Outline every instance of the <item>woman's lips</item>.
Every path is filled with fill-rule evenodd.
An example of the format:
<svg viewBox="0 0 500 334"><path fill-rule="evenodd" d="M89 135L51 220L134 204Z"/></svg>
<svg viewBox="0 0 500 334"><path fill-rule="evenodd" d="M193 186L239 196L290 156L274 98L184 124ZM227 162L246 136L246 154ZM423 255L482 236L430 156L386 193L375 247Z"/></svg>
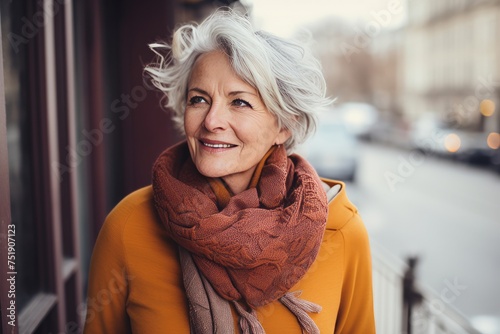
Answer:
<svg viewBox="0 0 500 334"><path fill-rule="evenodd" d="M235 145L223 142L211 140L203 139L199 139L200 143L205 147L215 149L225 149L235 147L238 145Z"/></svg>

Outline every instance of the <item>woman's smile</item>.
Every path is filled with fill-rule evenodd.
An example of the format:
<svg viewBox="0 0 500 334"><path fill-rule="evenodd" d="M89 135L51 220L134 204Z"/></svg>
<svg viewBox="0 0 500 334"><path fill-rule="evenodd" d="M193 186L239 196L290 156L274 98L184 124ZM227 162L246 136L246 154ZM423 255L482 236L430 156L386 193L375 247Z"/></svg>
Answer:
<svg viewBox="0 0 500 334"><path fill-rule="evenodd" d="M210 152L217 152L236 147L238 145L235 145L215 140L204 139L200 139L199 141L203 146L204 148Z"/></svg>

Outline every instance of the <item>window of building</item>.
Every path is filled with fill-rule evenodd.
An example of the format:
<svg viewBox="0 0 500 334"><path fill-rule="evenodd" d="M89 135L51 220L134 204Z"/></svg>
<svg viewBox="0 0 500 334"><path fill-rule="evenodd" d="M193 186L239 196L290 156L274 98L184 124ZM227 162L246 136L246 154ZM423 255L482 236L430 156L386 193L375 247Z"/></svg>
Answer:
<svg viewBox="0 0 500 334"><path fill-rule="evenodd" d="M15 295L8 293L10 287L0 284L2 315L6 304L15 303L15 318L11 325L6 317L2 316L2 332L40 333L59 332L78 327L80 321L75 304L81 302L81 279L78 252L74 246L79 244L75 229L73 186L68 178L60 178L57 167L60 147L69 145L71 117L70 89L67 75L71 70L68 59L72 45L66 41L67 34L71 34L72 18L72 1L65 1L63 5L55 1L0 1L2 45L1 64L3 69L2 92L5 96L5 113L1 113L0 124L5 125L6 134L0 133L0 141L6 140L8 151L2 151L1 161L8 161L8 168L0 174L2 184L9 185L9 224L15 231L15 265L9 266L7 272L2 271L2 282L5 274L13 272L16 288ZM0 252L3 259L6 251L5 245L0 245ZM1 233L7 233L2 219Z"/></svg>

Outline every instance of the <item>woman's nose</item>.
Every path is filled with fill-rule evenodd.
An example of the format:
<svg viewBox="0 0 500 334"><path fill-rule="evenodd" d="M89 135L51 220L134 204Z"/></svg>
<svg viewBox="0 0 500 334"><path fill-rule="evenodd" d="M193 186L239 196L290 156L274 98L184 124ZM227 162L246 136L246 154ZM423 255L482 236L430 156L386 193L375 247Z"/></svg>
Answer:
<svg viewBox="0 0 500 334"><path fill-rule="evenodd" d="M207 113L204 121L204 125L207 130L214 132L225 130L227 128L229 112L222 103L213 103Z"/></svg>

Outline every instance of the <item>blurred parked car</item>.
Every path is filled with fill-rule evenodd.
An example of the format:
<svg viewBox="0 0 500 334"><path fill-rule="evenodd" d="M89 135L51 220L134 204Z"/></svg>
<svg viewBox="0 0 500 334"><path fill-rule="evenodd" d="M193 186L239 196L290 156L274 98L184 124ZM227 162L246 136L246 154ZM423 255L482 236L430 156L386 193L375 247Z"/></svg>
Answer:
<svg viewBox="0 0 500 334"><path fill-rule="evenodd" d="M425 115L414 125L411 136L412 144L413 148L419 149L425 153L433 154L438 156L454 158L458 160L474 164L488 164L492 163L496 151L488 145L488 134L483 132L476 132L450 128L438 121L431 115Z"/></svg>
<svg viewBox="0 0 500 334"><path fill-rule="evenodd" d="M404 120L400 119L396 119L379 118L372 128L369 137L370 140L376 142L386 145L395 146L406 149L411 148L408 137L409 135L408 124Z"/></svg>
<svg viewBox="0 0 500 334"><path fill-rule="evenodd" d="M493 170L500 174L500 149L496 149L496 150L492 158L492 166Z"/></svg>
<svg viewBox="0 0 500 334"><path fill-rule="evenodd" d="M412 148L417 149L425 153L440 156L448 157L452 156L455 152L451 138L447 140L451 143L446 148L445 139L454 137L449 137L453 132L453 130L446 127L442 122L438 121L434 115L430 114L425 114L413 125L410 136L411 144Z"/></svg>
<svg viewBox="0 0 500 334"><path fill-rule="evenodd" d="M378 110L370 104L358 102L347 102L339 105L335 108L336 112L340 115L345 123L346 129L359 138L368 139L371 131L379 116Z"/></svg>
<svg viewBox="0 0 500 334"><path fill-rule="evenodd" d="M358 162L358 143L356 137L348 131L342 119L335 115L326 113L320 117L316 133L297 149L297 153L303 156L313 165L320 176L323 177L345 181L354 181Z"/></svg>
<svg viewBox="0 0 500 334"><path fill-rule="evenodd" d="M495 150L488 146L488 134L483 132L476 132L458 131L457 129L456 133L461 141L461 145L457 153L457 158L466 162L474 164L479 164L484 165L491 164L493 160L495 154Z"/></svg>

